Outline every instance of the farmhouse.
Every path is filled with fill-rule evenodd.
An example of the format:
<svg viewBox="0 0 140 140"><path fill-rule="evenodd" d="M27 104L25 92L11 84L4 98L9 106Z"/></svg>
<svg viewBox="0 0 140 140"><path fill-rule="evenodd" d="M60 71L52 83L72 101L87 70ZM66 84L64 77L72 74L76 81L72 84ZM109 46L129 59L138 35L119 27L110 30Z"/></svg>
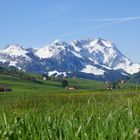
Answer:
<svg viewBox="0 0 140 140"><path fill-rule="evenodd" d="M67 86L66 89L69 90L76 90L78 88L75 86Z"/></svg>
<svg viewBox="0 0 140 140"><path fill-rule="evenodd" d="M77 79L76 75L75 77L74 75L72 79Z"/></svg>
<svg viewBox="0 0 140 140"><path fill-rule="evenodd" d="M0 92L8 92L12 91L12 90L9 85L0 85Z"/></svg>
<svg viewBox="0 0 140 140"><path fill-rule="evenodd" d="M120 89L120 87L119 83L115 82L114 83L108 82L109 83L104 83L106 84L106 88L107 90Z"/></svg>
<svg viewBox="0 0 140 140"><path fill-rule="evenodd" d="M42 80L47 81L45 80L49 80L49 76L47 74L43 74L42 76Z"/></svg>
<svg viewBox="0 0 140 140"><path fill-rule="evenodd" d="M113 86L111 82L110 84L109 82L104 84L106 84L106 89L109 90L113 90Z"/></svg>
<svg viewBox="0 0 140 140"><path fill-rule="evenodd" d="M121 80L120 83L123 83L121 84L126 83L127 83L126 80Z"/></svg>

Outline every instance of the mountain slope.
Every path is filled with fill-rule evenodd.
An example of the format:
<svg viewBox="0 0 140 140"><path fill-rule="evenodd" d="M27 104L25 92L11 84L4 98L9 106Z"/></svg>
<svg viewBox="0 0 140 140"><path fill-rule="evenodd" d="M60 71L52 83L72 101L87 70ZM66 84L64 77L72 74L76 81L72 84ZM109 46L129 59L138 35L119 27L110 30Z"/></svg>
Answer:
<svg viewBox="0 0 140 140"><path fill-rule="evenodd" d="M93 39L77 41L72 42L72 46L76 49L75 50L81 54L82 54L82 57L89 59L95 63L100 64L98 65L103 65L116 70L117 69L122 69L126 72L130 74L132 74L138 72L139 70L140 65L138 64L134 64L128 59L118 50L114 44L107 40L106 40L99 38L100 39L93 40Z"/></svg>
<svg viewBox="0 0 140 140"><path fill-rule="evenodd" d="M61 40L57 40L52 43L51 44L39 49L26 49L19 45L10 45L0 51L0 61L1 65L11 65L23 70L30 71L38 73L41 73L48 72L49 75L70 76L70 77L77 76L81 78L93 79L102 80L115 80L122 77L126 78L125 77L130 74L137 73L140 69L140 64L136 64L134 63L122 54L113 43L109 41L104 39L99 38L94 40L95 39L76 40L72 42L69 44Z"/></svg>
<svg viewBox="0 0 140 140"><path fill-rule="evenodd" d="M137 84L140 84L140 72L139 72L137 73L136 73L130 76L129 82Z"/></svg>

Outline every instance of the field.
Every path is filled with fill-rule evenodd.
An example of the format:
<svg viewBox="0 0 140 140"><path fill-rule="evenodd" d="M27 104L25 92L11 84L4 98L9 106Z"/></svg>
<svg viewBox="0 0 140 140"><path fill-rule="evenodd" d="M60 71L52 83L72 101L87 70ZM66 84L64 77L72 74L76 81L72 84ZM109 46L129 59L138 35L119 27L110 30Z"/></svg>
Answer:
<svg viewBox="0 0 140 140"><path fill-rule="evenodd" d="M104 89L104 83L100 82L87 80L69 79L69 84L78 86L78 90L74 91L68 91L65 89L63 89L60 82L50 81L42 81L34 82L26 80L16 78L9 76L0 75L0 84L8 84L12 86L13 91L8 93L0 93L0 140L48 140L46 139L55 140L116 140L130 140L136 140L140 139L140 94L140 85L125 84L126 89L116 90L110 91Z"/></svg>

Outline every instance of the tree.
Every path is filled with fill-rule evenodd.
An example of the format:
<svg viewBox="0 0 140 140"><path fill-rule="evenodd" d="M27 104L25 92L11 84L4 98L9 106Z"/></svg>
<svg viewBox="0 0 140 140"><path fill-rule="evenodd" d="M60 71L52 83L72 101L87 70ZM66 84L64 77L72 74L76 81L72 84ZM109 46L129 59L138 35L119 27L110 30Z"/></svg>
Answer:
<svg viewBox="0 0 140 140"><path fill-rule="evenodd" d="M120 86L118 82L114 82L112 83L113 89L120 89Z"/></svg>
<svg viewBox="0 0 140 140"><path fill-rule="evenodd" d="M68 86L68 81L67 80L63 80L62 83L62 87L64 87L64 88Z"/></svg>

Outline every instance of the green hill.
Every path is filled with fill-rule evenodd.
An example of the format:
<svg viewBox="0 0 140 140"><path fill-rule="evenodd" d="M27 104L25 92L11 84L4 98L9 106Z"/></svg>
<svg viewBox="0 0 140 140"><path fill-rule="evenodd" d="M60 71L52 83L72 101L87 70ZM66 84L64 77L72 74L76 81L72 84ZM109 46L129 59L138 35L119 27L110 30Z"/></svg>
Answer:
<svg viewBox="0 0 140 140"><path fill-rule="evenodd" d="M0 72L0 85L9 85L12 89L11 95L25 95L23 94L30 95L34 94L37 95L43 95L49 93L67 93L72 92L63 88L61 83L62 79L56 78L52 78L52 80L44 81L41 79L41 75L20 71L12 67L10 68L2 68ZM70 87L71 86L76 86L78 90L79 91L71 91L74 92L89 90L97 90L104 89L104 84L101 82L94 81L90 80L74 79L66 79L68 82Z"/></svg>
<svg viewBox="0 0 140 140"><path fill-rule="evenodd" d="M62 87L61 81L56 81L58 80L52 81L45 81L38 79L35 80L37 81L28 80L8 75L0 74L0 85L10 85L13 91L11 92L15 95L32 94L39 94L56 93L64 93L71 92L67 90ZM93 90L97 90L104 89L104 84L101 82L93 81L89 80L71 79L67 79L70 86L76 86L78 89L78 91ZM75 91L71 91L73 92ZM76 90L75 92L77 92Z"/></svg>
<svg viewBox="0 0 140 140"><path fill-rule="evenodd" d="M77 88L77 90L73 91L66 90L66 89L62 87L62 82L56 79L54 81L48 80L50 81L44 81L40 79L36 78L36 80L28 80L16 77L9 75L0 74L0 85L8 85L12 88L12 92L9 93L5 95L8 96L14 96L31 95L38 95L38 96L55 93L59 93L63 94L70 93L78 93L80 94L85 93L83 94L90 93L94 93L99 92L97 93L113 92L117 92L121 91L126 92L131 90L135 90L135 87L137 87L133 84L125 84L125 89L115 90L111 91L109 90L105 90L105 84L102 82L94 81L90 80L76 79L66 79L68 82L70 87L71 86L76 86ZM137 88L139 89L139 85Z"/></svg>
<svg viewBox="0 0 140 140"><path fill-rule="evenodd" d="M91 80L77 79L79 78L74 79L66 78L64 79L68 81L69 86L76 86L77 88L77 90L73 91L68 90L62 87L62 80L65 78L58 78L50 77L50 80L45 81L43 80L41 75L31 73L20 71L17 69L13 67L9 67L11 68L0 68L0 85L9 85L12 89L12 93L11 91L8 95L7 93L6 96L11 96L34 95L43 95L55 93L59 93L63 94L70 93L83 93L85 94L90 93L94 93L98 92L102 93L113 92L126 92L135 91L136 87L136 85L134 84L122 84L120 85L121 89L111 91L105 90L106 85L102 82ZM140 85L137 85L137 90L139 90Z"/></svg>

